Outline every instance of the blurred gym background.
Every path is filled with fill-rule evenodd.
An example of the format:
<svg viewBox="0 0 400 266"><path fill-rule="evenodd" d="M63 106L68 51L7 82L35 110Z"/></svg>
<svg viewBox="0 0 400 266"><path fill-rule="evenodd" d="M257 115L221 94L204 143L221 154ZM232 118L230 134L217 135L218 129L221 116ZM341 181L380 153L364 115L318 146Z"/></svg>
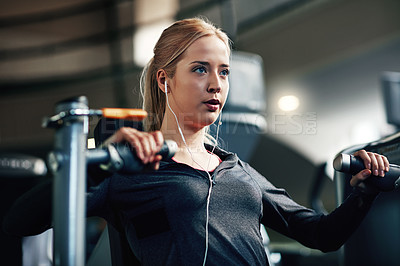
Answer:
<svg viewBox="0 0 400 266"><path fill-rule="evenodd" d="M140 107L139 90L139 77L144 64L152 57L152 49L162 30L176 20L201 15L206 17L226 31L234 42L233 47L236 54L249 56L259 63L261 93L259 97L239 97L251 93L252 79L231 78L231 111L238 114L243 106L250 113L256 113L256 128L246 127L244 132L253 140L252 149L242 157L277 186L285 188L298 203L311 207L310 199L317 175L326 177L320 196L326 210L332 210L336 205L333 171L330 166L334 155L346 147L375 140L396 132L397 128L387 122L382 85L383 73L400 71L400 1L396 0L153 0L120 0L116 1L82 0L59 1L49 0L21 0L9 1L1 0L0 8L0 153L5 154L21 154L43 158L52 148L54 131L41 128L42 117L53 115L55 103L70 96L84 95L88 96L90 108L113 107ZM282 257L274 259L282 265L338 265L337 253L323 254L306 248L269 230L271 251ZM17 177L4 176L1 180L1 217L16 197L43 177ZM1 241L2 254L11 254L9 242ZM91 118L89 138L98 119ZM234 134L235 126L226 130ZM242 116L233 121L248 120ZM234 147L227 142L227 148Z"/></svg>

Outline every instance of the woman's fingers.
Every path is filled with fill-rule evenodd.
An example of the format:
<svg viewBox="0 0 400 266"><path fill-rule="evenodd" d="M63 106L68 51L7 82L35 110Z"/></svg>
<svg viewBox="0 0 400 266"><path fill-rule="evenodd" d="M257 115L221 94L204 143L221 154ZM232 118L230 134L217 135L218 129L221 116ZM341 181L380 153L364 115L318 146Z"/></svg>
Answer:
<svg viewBox="0 0 400 266"><path fill-rule="evenodd" d="M162 131L156 131L149 133L152 134L155 140L158 150L158 152L161 148L164 142L164 138L161 132Z"/></svg>
<svg viewBox="0 0 400 266"><path fill-rule="evenodd" d="M388 170L389 172L389 163L388 159L384 156L376 153L370 152L363 150L359 150L352 155L362 158L364 163L365 169L354 175L350 181L351 186L357 186L359 185L372 174L373 175L383 177Z"/></svg>
<svg viewBox="0 0 400 266"><path fill-rule="evenodd" d="M356 152L352 155L359 157L364 161L364 165L366 169L371 169L371 163L372 161L370 157L366 151L364 150L360 150Z"/></svg>
<svg viewBox="0 0 400 266"><path fill-rule="evenodd" d="M388 172L389 170L389 162L387 158L388 157L382 156L383 161L384 163L385 171Z"/></svg>
<svg viewBox="0 0 400 266"><path fill-rule="evenodd" d="M350 185L354 187L358 185L366 179L371 175L371 170L367 169L364 169L352 177L350 181Z"/></svg>
<svg viewBox="0 0 400 266"><path fill-rule="evenodd" d="M117 131L114 135L107 140L107 143L116 143L125 141L135 150L138 157L144 164L152 163L156 163L155 166L158 167L158 163L161 159L160 156L156 156L162 146L163 142L163 134L159 131L148 133L139 131L133 128L124 127Z"/></svg>
<svg viewBox="0 0 400 266"><path fill-rule="evenodd" d="M386 169L382 156L377 155L376 157L375 155L376 161L377 159L378 166L377 175L382 176L380 177L384 177L385 173L385 169Z"/></svg>
<svg viewBox="0 0 400 266"><path fill-rule="evenodd" d="M156 155L154 158L154 160L151 164L151 168L155 170L158 170L159 168L160 162L162 158L162 156L160 155Z"/></svg>
<svg viewBox="0 0 400 266"><path fill-rule="evenodd" d="M354 156L360 157L363 160L365 168L371 170L373 175L383 177L385 174L385 172L389 171L389 162L385 156L375 153L371 152L367 152L364 150L360 150L356 152L355 151Z"/></svg>

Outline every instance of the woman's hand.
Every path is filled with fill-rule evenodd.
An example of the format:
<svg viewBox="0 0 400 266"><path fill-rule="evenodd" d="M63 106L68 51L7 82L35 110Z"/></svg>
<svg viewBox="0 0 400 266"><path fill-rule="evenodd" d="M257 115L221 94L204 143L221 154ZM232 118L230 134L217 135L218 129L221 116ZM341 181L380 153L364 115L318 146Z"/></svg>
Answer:
<svg viewBox="0 0 400 266"><path fill-rule="evenodd" d="M153 169L158 170L160 161L162 158L162 156L157 154L160 150L163 144L164 139L162 134L160 131L150 132L144 132L128 127L124 127L119 129L116 133L106 140L104 144L107 145L113 143L126 142L135 150L138 157L144 164L150 164Z"/></svg>
<svg viewBox="0 0 400 266"><path fill-rule="evenodd" d="M354 187L358 186L362 188L366 193L375 194L379 192L378 189L371 186L367 186L363 181L369 177L372 173L375 176L384 177L385 173L389 171L389 162L385 156L363 150L359 150L352 155L362 158L364 163L365 169L354 175L350 181L350 185Z"/></svg>

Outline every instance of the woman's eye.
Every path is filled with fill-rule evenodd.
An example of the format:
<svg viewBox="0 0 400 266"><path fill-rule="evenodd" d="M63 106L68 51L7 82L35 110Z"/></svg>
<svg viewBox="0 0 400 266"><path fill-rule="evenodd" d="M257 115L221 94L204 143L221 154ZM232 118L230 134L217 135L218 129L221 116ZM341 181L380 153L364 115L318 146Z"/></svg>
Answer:
<svg viewBox="0 0 400 266"><path fill-rule="evenodd" d="M226 70L222 70L220 73L220 75L224 76L228 76L230 72L229 71L228 69L224 69Z"/></svg>
<svg viewBox="0 0 400 266"><path fill-rule="evenodd" d="M193 72L200 73L198 74L203 74L207 72L205 68L206 67L198 67L194 69Z"/></svg>

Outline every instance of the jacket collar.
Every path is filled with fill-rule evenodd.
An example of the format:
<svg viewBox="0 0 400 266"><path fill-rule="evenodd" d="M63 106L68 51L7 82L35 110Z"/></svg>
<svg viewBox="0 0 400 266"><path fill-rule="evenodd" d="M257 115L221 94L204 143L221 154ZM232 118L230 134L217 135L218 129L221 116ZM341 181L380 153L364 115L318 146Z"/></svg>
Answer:
<svg viewBox="0 0 400 266"><path fill-rule="evenodd" d="M239 159L235 153L229 152L217 146L216 145L215 150L213 145L205 144L205 148L209 151L213 151L213 153L217 155L222 161L220 165L216 168L216 170L221 169L225 169L234 167L238 163ZM177 164L176 162L171 159L166 159L168 160L162 160L160 166L165 166L171 164Z"/></svg>

